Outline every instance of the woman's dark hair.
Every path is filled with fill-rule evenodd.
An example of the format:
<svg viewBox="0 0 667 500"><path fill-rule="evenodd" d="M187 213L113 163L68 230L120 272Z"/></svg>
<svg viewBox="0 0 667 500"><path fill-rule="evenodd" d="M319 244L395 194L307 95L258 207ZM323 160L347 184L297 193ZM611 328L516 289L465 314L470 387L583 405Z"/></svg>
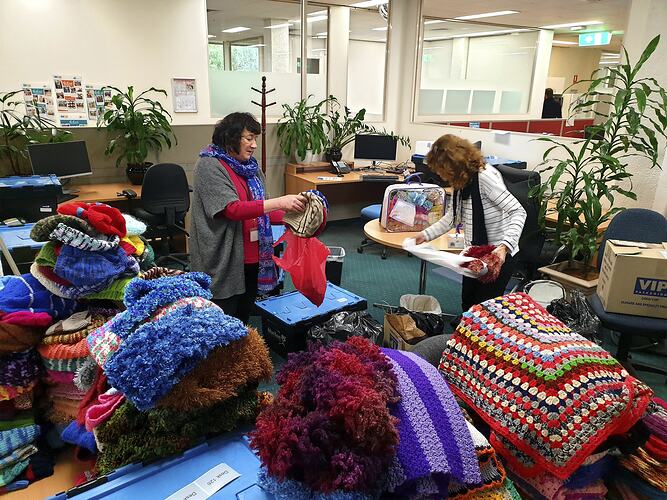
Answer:
<svg viewBox="0 0 667 500"><path fill-rule="evenodd" d="M261 126L251 113L243 112L236 112L228 115L216 123L212 137L212 143L224 149L225 151L239 153L241 136L244 129L252 133L257 135L261 133Z"/></svg>

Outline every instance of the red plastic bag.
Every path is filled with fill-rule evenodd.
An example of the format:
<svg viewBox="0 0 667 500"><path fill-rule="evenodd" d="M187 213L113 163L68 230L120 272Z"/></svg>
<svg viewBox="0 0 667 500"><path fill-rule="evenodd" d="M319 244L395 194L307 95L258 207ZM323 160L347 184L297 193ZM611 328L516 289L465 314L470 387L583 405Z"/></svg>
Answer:
<svg viewBox="0 0 667 500"><path fill-rule="evenodd" d="M275 264L290 274L295 288L316 306L321 305L325 296L327 284L325 269L327 257L330 253L328 247L315 238L302 238L295 235L290 229L286 228L285 232L275 245L285 242L287 245L282 257L273 257Z"/></svg>

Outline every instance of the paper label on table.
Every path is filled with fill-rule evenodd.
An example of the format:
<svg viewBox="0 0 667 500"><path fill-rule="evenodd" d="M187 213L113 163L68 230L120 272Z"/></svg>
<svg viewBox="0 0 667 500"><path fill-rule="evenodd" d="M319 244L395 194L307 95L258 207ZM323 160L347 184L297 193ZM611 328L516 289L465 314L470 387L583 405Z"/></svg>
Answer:
<svg viewBox="0 0 667 500"><path fill-rule="evenodd" d="M240 474L226 464L222 463L211 469L191 483L169 496L166 500L203 500L208 498L228 484L240 476Z"/></svg>
<svg viewBox="0 0 667 500"><path fill-rule="evenodd" d="M398 199L395 204L389 215L391 219L395 220L409 226L414 226L416 214L416 209L415 205L404 201L405 200Z"/></svg>
<svg viewBox="0 0 667 500"><path fill-rule="evenodd" d="M201 488L194 483L190 483L190 484L169 496L166 500L199 500L208 498L210 496Z"/></svg>
<svg viewBox="0 0 667 500"><path fill-rule="evenodd" d="M211 496L216 492L232 481L240 476L240 474L226 464L222 463L210 470L195 481L195 484L201 488Z"/></svg>
<svg viewBox="0 0 667 500"><path fill-rule="evenodd" d="M346 298L340 298L336 300L338 301L336 302L344 303L348 301L348 299Z"/></svg>

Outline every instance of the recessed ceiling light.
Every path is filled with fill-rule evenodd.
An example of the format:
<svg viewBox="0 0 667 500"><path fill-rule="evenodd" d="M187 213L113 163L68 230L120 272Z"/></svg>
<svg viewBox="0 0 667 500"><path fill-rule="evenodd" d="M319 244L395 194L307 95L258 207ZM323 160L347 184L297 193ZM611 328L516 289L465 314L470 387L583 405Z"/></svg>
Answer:
<svg viewBox="0 0 667 500"><path fill-rule="evenodd" d="M425 25L428 25L442 23L448 22L445 20L437 20L433 19L435 20L429 20L424 22Z"/></svg>
<svg viewBox="0 0 667 500"><path fill-rule="evenodd" d="M578 45L578 42L566 41L554 40L553 39L552 44L565 45Z"/></svg>
<svg viewBox="0 0 667 500"><path fill-rule="evenodd" d="M620 61L600 61L599 65L605 65L620 64Z"/></svg>
<svg viewBox="0 0 667 500"><path fill-rule="evenodd" d="M325 20L329 17L326 15L323 15L319 16L307 17L306 22L309 23ZM291 20L289 21L290 23L299 24L301 20L297 19L294 19L296 20Z"/></svg>
<svg viewBox="0 0 667 500"><path fill-rule="evenodd" d="M509 10L500 11L471 15L455 17L454 19L459 20L468 20L484 18L500 16L515 14L519 14L519 11Z"/></svg>
<svg viewBox="0 0 667 500"><path fill-rule="evenodd" d="M266 26L264 27L267 29L272 29L283 28L292 26L292 24L288 22L284 23L274 25Z"/></svg>
<svg viewBox="0 0 667 500"><path fill-rule="evenodd" d="M326 9L325 10L315 11L317 12L308 13L307 16L318 16L325 15L328 13Z"/></svg>
<svg viewBox="0 0 667 500"><path fill-rule="evenodd" d="M578 25L579 26L574 26L570 27L570 30L573 31L579 31L584 29L584 26Z"/></svg>
<svg viewBox="0 0 667 500"><path fill-rule="evenodd" d="M586 26L599 25L604 23L600 21L585 21L583 22L576 22L560 24L553 25L541 26L541 29L550 29L569 28L575 26Z"/></svg>
<svg viewBox="0 0 667 500"><path fill-rule="evenodd" d="M254 44L252 45L247 46L249 47L264 47L267 45L263 44Z"/></svg>
<svg viewBox="0 0 667 500"><path fill-rule="evenodd" d="M208 37L209 39L214 38L216 38L216 35L213 35L209 34Z"/></svg>
<svg viewBox="0 0 667 500"><path fill-rule="evenodd" d="M327 36L328 33L326 32L320 32L315 34L317 35L315 36Z"/></svg>
<svg viewBox="0 0 667 500"><path fill-rule="evenodd" d="M620 54L612 53L602 53L602 57L605 58L620 58L621 56Z"/></svg>
<svg viewBox="0 0 667 500"><path fill-rule="evenodd" d="M251 28L240 26L236 26L238 27L229 28L221 31L224 33L236 33L246 31L251 29Z"/></svg>
<svg viewBox="0 0 667 500"><path fill-rule="evenodd" d="M317 49L311 49L311 52L326 52L327 49L321 48Z"/></svg>
<svg viewBox="0 0 667 500"><path fill-rule="evenodd" d="M386 4L390 1L388 0L366 0L368 1L364 1L349 5L352 7L361 8L366 8L381 5Z"/></svg>
<svg viewBox="0 0 667 500"><path fill-rule="evenodd" d="M388 27L384 26L386 27L382 27L372 28L373 31L387 31L388 29Z"/></svg>
<svg viewBox="0 0 667 500"><path fill-rule="evenodd" d="M457 38L477 37L498 35L505 34L512 34L531 31L530 29L509 29L505 30L501 30L481 32L477 32L454 35L445 36L427 37L423 39L426 41L434 41L447 40Z"/></svg>

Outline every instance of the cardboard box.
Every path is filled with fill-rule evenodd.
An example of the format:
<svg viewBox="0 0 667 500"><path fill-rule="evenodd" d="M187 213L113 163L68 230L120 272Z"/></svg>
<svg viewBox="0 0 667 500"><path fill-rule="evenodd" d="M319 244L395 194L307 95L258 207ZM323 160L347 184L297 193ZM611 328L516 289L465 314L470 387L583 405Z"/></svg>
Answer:
<svg viewBox="0 0 667 500"><path fill-rule="evenodd" d="M655 248L642 248L631 246L624 242L623 245L616 245L608 241L606 245L598 282L597 293L605 310L609 312L667 319L667 244L657 245L651 245Z"/></svg>
<svg viewBox="0 0 667 500"><path fill-rule="evenodd" d="M384 346L397 350L412 351L417 343L427 337L425 333L418 329L415 324L411 319L409 315L395 315L385 314L384 319ZM401 333L399 329L395 328L390 320L390 316L397 320L401 318L405 319L405 325L411 331L410 340L406 340ZM396 321L393 322L398 324Z"/></svg>

